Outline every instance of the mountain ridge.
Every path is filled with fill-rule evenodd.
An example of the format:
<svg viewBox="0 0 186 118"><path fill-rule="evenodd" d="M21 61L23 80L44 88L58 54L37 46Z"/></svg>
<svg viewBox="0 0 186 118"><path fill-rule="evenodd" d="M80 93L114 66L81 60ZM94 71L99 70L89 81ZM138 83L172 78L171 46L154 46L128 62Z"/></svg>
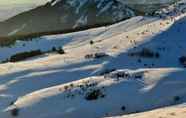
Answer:
<svg viewBox="0 0 186 118"><path fill-rule="evenodd" d="M0 36L6 36L19 35L38 32L46 32L62 30L75 29L79 27L90 26L100 24L114 23L133 16L135 15L133 11L114 0L100 0L102 1L94 0L96 1L84 0L84 2L83 2L79 0L74 0L69 2L68 0L62 0L64 1L59 1L55 4L52 3L54 2L49 2L46 4L35 9L25 12L5 21L0 23L0 28L4 27L3 31L0 29ZM85 4L80 4L80 3L84 3ZM17 29L17 31L14 30Z"/></svg>

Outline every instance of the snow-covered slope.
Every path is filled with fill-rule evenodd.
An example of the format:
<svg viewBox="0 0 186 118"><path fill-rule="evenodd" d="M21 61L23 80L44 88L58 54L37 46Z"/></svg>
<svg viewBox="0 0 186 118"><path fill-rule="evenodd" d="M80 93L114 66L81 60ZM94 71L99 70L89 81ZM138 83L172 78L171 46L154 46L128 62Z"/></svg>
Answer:
<svg viewBox="0 0 186 118"><path fill-rule="evenodd" d="M186 71L181 69L149 69L145 70L139 70L135 71L127 70L117 71L110 74L104 77L103 76L97 77L92 77L73 82L66 84L44 89L34 92L23 97L18 99L12 106L4 110L4 114L3 112L0 117L7 118L11 117L11 112L16 109L20 110L18 118L30 118L34 117L43 118L50 118L52 117L57 118L61 117L70 118L75 118L79 117L86 118L99 118L105 116L111 116L128 113L134 112L138 112L155 108L178 103L182 102L186 100L186 82L184 78L186 75ZM122 77L118 77L117 74L119 73L125 76ZM180 100L176 101L176 96L180 96Z"/></svg>
<svg viewBox="0 0 186 118"><path fill-rule="evenodd" d="M39 49L46 52L45 54L22 61L14 63L5 63L0 65L0 118L10 118L14 117L23 118L59 118L63 117L68 118L92 118L111 117L130 113L139 112L186 102L186 70L183 63L180 62L180 57L185 56L186 48L185 32L186 28L186 23L184 10L186 6L184 3L175 9L166 9L166 13L161 15L161 17L146 17L140 16L132 18L110 26L92 29L85 31L61 35L45 36L28 41L18 41L10 47L0 47L1 56L0 59L2 61L18 53ZM63 47L65 54L60 54L48 51L55 47Z"/></svg>
<svg viewBox="0 0 186 118"><path fill-rule="evenodd" d="M171 106L173 107L167 107L163 108L150 111L136 114L127 115L123 116L111 117L109 118L151 118L149 117L154 118L161 118L161 117L165 118L163 117L168 118L184 118L186 114L186 105L184 104L180 104L182 105Z"/></svg>

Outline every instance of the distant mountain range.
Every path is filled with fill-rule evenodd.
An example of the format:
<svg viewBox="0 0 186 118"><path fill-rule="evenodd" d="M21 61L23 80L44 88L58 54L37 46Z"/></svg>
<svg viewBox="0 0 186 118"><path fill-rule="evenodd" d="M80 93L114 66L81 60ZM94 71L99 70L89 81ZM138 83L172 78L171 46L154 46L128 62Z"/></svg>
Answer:
<svg viewBox="0 0 186 118"><path fill-rule="evenodd" d="M121 3L123 1L117 0L51 0L51 1L44 5L38 7L29 11L19 14L3 22L0 22L0 37L20 36L31 35L43 35L56 33L60 33L76 31L104 25L111 24L112 24L139 14L139 13L151 11L148 5L144 7L137 6L137 4L129 4L129 6ZM136 12L136 10L141 12Z"/></svg>
<svg viewBox="0 0 186 118"><path fill-rule="evenodd" d="M34 9L20 14L5 21L0 23L0 36L8 36L21 35L38 33L49 32L56 32L70 30L79 29L88 27L92 27L117 22L126 19L135 15L135 14L131 9L115 0L53 0L42 6L38 7Z"/></svg>

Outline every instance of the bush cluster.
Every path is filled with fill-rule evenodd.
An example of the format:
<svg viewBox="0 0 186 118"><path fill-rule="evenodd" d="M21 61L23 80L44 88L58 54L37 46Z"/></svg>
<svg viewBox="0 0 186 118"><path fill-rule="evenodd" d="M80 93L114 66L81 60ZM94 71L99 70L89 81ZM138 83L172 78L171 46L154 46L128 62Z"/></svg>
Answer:
<svg viewBox="0 0 186 118"><path fill-rule="evenodd" d="M97 89L90 91L86 93L85 98L85 99L90 101L93 100L97 100L97 99L105 97L105 96L100 89Z"/></svg>
<svg viewBox="0 0 186 118"><path fill-rule="evenodd" d="M186 67L186 56L182 56L179 58L179 62L185 67Z"/></svg>
<svg viewBox="0 0 186 118"><path fill-rule="evenodd" d="M15 108L10 111L10 112L13 117L17 117L19 114L19 109L17 108Z"/></svg>
<svg viewBox="0 0 186 118"><path fill-rule="evenodd" d="M65 54L65 52L63 48L59 47L59 48L54 47L49 51L42 52L41 50L34 50L25 52L21 52L13 55L8 59L8 58L0 62L3 63L10 62L14 62L23 61L24 60L32 57L41 55L45 53L56 52L59 54Z"/></svg>
<svg viewBox="0 0 186 118"><path fill-rule="evenodd" d="M26 52L18 53L10 57L9 61L12 62L16 62L24 60L28 58L36 56L41 55L44 53L39 50L33 50L35 51Z"/></svg>
<svg viewBox="0 0 186 118"><path fill-rule="evenodd" d="M90 54L85 55L85 58L88 59L98 59L106 57L110 56L109 55L103 52L100 53Z"/></svg>
<svg viewBox="0 0 186 118"><path fill-rule="evenodd" d="M160 56L161 55L157 52L155 52L147 48L143 48L141 51L137 52L135 52L129 53L129 56L137 56L147 58L159 58Z"/></svg>

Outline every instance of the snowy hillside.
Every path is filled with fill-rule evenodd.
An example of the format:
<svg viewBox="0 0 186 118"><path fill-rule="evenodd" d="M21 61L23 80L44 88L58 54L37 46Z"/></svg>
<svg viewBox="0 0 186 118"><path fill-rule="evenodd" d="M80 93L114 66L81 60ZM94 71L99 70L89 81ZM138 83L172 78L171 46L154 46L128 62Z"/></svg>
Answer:
<svg viewBox="0 0 186 118"><path fill-rule="evenodd" d="M151 117L156 118L164 117L169 118L184 118L186 114L185 109L186 111L186 107L185 104L181 104L183 105L178 105L170 107L167 107L163 108L150 111L141 113L133 114L124 116L110 117L108 118L147 118Z"/></svg>
<svg viewBox="0 0 186 118"><path fill-rule="evenodd" d="M6 118L10 118L14 109L20 110L18 118L23 118L27 117L30 118L34 117L43 118L50 118L52 117L57 118L61 117L70 118L77 118L75 117L84 118L99 118L105 116L111 116L128 113L137 112L143 111L159 107L180 103L186 100L186 90L185 86L186 84L184 78L181 78L186 76L186 71L181 69L150 69L146 70L139 70L135 71L127 70L123 70L114 72L106 76L92 77L69 83L69 84L60 85L53 87L42 89L26 95L20 98L11 106L4 110L5 113L2 113L1 117ZM181 96L179 100L177 100L177 96ZM46 107L50 105L50 108Z"/></svg>
<svg viewBox="0 0 186 118"><path fill-rule="evenodd" d="M186 24L185 14L186 3L174 5L159 11L160 16L149 17L141 16L137 16L113 25L91 29L84 31L67 34L44 36L27 40L17 41L6 47L1 41L0 53L1 51L0 60L2 63L0 67L0 118L11 118L15 117L20 118L90 118L117 117L121 115L127 115L122 117L129 117L128 113L136 113L179 104L186 103L186 39ZM54 6L58 3L53 3Z"/></svg>

